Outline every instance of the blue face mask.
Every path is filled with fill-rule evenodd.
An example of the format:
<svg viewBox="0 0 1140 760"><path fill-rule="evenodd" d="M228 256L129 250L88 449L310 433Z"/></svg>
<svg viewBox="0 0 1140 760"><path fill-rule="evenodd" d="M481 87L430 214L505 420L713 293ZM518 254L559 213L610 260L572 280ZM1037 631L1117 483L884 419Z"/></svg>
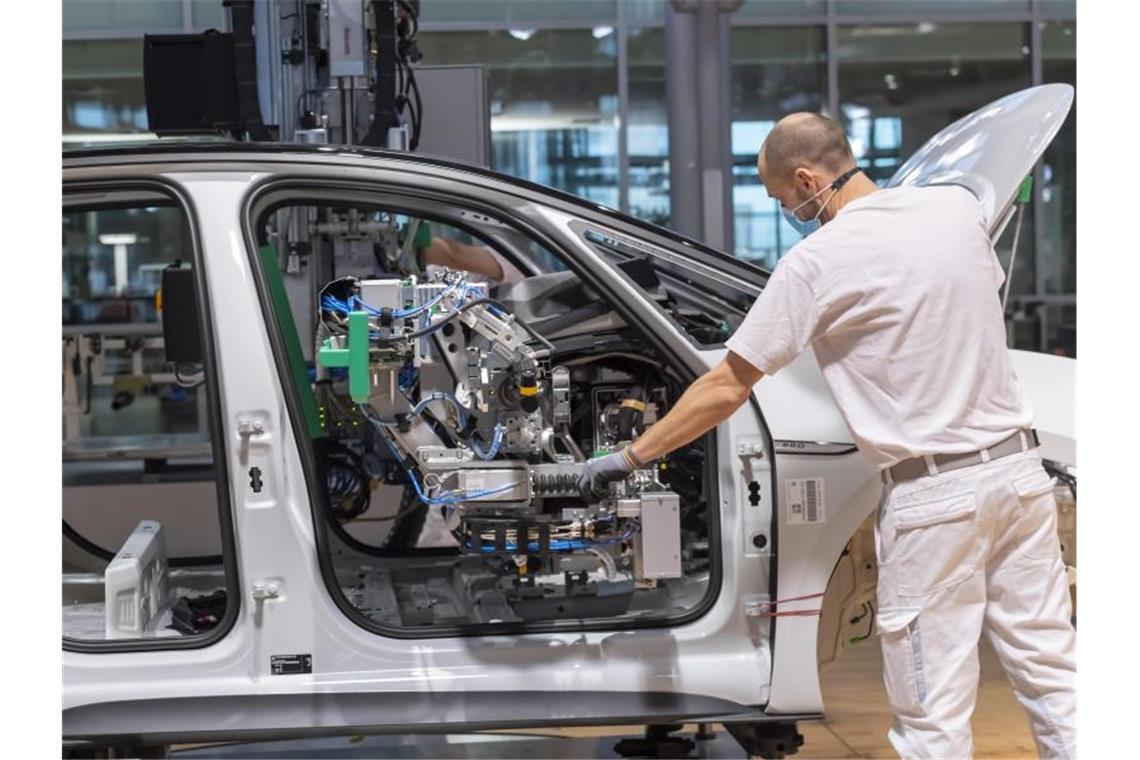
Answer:
<svg viewBox="0 0 1140 760"><path fill-rule="evenodd" d="M820 216L823 211L843 185L860 170L856 167L846 172L834 181L794 208L790 210L781 205L781 211L787 223L804 237L808 236L818 230L823 225ZM795 213L829 189L833 192L812 217L806 220L801 220Z"/></svg>
<svg viewBox="0 0 1140 760"><path fill-rule="evenodd" d="M818 230L823 225L818 218L818 214L810 219L806 220L801 220L795 215L794 211L781 206L781 210L784 218L788 225L798 232L802 237L806 237Z"/></svg>

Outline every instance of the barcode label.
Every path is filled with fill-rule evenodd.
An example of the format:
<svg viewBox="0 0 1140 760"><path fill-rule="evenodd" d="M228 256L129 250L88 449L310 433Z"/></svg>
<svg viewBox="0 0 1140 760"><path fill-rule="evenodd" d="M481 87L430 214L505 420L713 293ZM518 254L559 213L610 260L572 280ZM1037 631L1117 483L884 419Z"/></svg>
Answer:
<svg viewBox="0 0 1140 760"><path fill-rule="evenodd" d="M826 522L825 511L824 486L822 477L810 479L798 479L786 481L787 505L787 523L792 524L810 524Z"/></svg>

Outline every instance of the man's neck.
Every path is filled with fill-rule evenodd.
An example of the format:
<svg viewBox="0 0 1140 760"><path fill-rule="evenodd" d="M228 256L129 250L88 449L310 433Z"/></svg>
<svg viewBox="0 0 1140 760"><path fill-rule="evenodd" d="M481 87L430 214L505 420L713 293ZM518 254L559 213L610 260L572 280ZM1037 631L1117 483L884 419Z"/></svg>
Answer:
<svg viewBox="0 0 1140 760"><path fill-rule="evenodd" d="M850 178L836 194L834 199L828 205L826 211L830 213L830 218L834 218L842 208L852 202L879 190L878 186L861 172Z"/></svg>

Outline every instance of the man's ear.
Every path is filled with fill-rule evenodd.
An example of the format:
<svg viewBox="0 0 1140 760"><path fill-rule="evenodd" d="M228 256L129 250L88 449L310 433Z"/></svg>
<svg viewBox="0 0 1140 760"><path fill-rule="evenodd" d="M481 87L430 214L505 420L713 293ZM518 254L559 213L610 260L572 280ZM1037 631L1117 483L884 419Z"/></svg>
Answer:
<svg viewBox="0 0 1140 760"><path fill-rule="evenodd" d="M805 167L797 167L793 173L793 180L796 187L805 191L811 194L815 192L815 177L812 171Z"/></svg>

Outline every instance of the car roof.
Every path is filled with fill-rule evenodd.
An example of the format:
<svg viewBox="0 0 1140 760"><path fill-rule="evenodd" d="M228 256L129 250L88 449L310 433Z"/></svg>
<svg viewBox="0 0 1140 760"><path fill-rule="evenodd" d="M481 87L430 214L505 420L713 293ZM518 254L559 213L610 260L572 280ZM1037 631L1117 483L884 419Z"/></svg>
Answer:
<svg viewBox="0 0 1140 760"><path fill-rule="evenodd" d="M323 156L349 157L416 164L422 167L462 172L510 185L541 196L549 203L626 227L633 227L682 245L698 259L714 260L751 280L765 281L770 273L762 267L728 255L684 235L556 188L448 158L365 146L325 145L290 143L161 140L135 143L117 143L112 146L88 147L63 150L64 169L73 164L94 165L130 162L134 159L160 159L177 155L205 163L213 160L272 159L317 161Z"/></svg>

